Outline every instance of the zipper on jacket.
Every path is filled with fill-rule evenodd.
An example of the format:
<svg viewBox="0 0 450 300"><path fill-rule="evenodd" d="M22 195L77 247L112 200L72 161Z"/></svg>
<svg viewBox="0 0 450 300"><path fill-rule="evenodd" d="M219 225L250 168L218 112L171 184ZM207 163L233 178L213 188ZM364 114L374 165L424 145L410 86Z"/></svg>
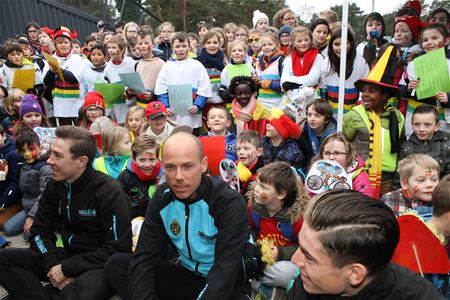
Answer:
<svg viewBox="0 0 450 300"><path fill-rule="evenodd" d="M191 261L193 260L191 251L189 242L188 233L189 214L190 213L189 208L189 207L186 203L185 205L185 242L188 250L189 258Z"/></svg>
<svg viewBox="0 0 450 300"><path fill-rule="evenodd" d="M71 185L70 183L66 183L67 193L68 202L67 207L66 205L68 219L71 224L70 208L71 198L72 195L71 194Z"/></svg>

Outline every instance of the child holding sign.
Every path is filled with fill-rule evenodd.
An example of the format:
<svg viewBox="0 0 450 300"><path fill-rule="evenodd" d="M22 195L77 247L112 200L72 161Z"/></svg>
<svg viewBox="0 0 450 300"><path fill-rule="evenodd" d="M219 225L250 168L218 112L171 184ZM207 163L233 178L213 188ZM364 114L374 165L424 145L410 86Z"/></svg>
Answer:
<svg viewBox="0 0 450 300"><path fill-rule="evenodd" d="M182 32L178 32L172 35L171 42L176 60L167 62L161 69L156 82L155 93L160 101L167 107L166 111L168 116L176 116L176 121L178 125L186 125L194 129L194 134L198 135L202 122L201 115L201 111L205 106L207 98L212 96L211 84L206 69L199 61L188 58L188 53L190 48L189 39L186 33ZM187 91L189 85L190 87L190 93Z"/></svg>
<svg viewBox="0 0 450 300"><path fill-rule="evenodd" d="M445 91L441 90L436 90L434 95L430 97L423 97L421 94L417 95L418 89L425 88L424 86L420 87L420 76L416 77L418 60L420 57L409 63L404 75L400 82L401 96L410 98L408 105L405 128L408 137L412 132L411 120L413 111L418 106L423 103L437 106L439 111L439 106L445 108L445 116L444 114L444 110L440 109L440 118L443 130L449 132L450 130L450 115L449 90ZM446 27L441 24L429 24L422 29L420 36L420 43L426 54L442 48L445 48L448 43L448 31ZM450 70L450 57L445 58L447 65L447 74L445 74L445 67L437 71L434 67L430 67L429 70L420 70L423 72L435 73L436 74L434 78L449 78ZM435 87L429 87L435 89L440 87L436 85Z"/></svg>

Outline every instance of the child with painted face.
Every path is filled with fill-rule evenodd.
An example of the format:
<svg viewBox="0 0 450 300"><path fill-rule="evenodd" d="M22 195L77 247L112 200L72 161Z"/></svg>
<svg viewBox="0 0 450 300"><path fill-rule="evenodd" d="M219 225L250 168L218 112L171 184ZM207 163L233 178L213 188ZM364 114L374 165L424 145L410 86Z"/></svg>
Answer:
<svg viewBox="0 0 450 300"><path fill-rule="evenodd" d="M423 154L414 154L405 158L399 162L398 169L400 176L401 189L394 191L383 196L380 200L391 208L398 217L410 209L416 210L420 215L431 214L432 210L431 204L433 191L439 181L439 165L434 159L427 155Z"/></svg>
<svg viewBox="0 0 450 300"><path fill-rule="evenodd" d="M211 30L204 35L202 41L202 48L198 52L196 59L205 67L209 77L211 85L212 91L212 96L208 98L208 99L202 113L205 119L210 108L214 105L226 105L220 96L219 97L220 82L219 78L222 71L225 68L226 60L224 52L220 48L220 44L219 35L216 31Z"/></svg>
<svg viewBox="0 0 450 300"><path fill-rule="evenodd" d="M280 46L280 50L284 53L282 54L287 57L290 52L289 48L292 41L291 40L291 33L293 29L294 28L289 25L283 25L280 29L278 33L279 38L281 47Z"/></svg>
<svg viewBox="0 0 450 300"><path fill-rule="evenodd" d="M234 99L232 102L232 114L234 118L236 126L236 135L239 136L241 132L248 130L255 130L261 135L265 135L267 118L269 115L269 110L262 105L256 98L258 87L251 77L243 76L236 76L231 81L229 90Z"/></svg>
<svg viewBox="0 0 450 300"><path fill-rule="evenodd" d="M302 133L298 142L304 156L304 159L302 163L302 170L306 171L310 164L312 158L319 153L320 146L327 136L336 132L337 123L332 114L332 109L327 100L325 99L315 99L306 105L306 118L302 125L303 125Z"/></svg>
<svg viewBox="0 0 450 300"><path fill-rule="evenodd" d="M174 85L186 84L192 86L192 106L182 115L176 115L176 123L180 126L187 126L191 127L197 136L202 123L202 119L201 110L205 107L207 99L212 96L211 82L205 67L197 60L188 57L190 47L189 42L189 38L185 32L178 32L172 35L171 42L177 60L169 61L163 65L156 81L155 93L160 101L165 105L167 116L175 116L174 112L170 109L169 86Z"/></svg>
<svg viewBox="0 0 450 300"><path fill-rule="evenodd" d="M157 144L161 146L166 138L172 134L174 127L168 120L167 111L165 106L162 102L156 101L148 105L145 111L145 115L146 123L142 128L142 132L150 136L156 140Z"/></svg>
<svg viewBox="0 0 450 300"><path fill-rule="evenodd" d="M226 23L223 28L223 30L225 34L227 42L228 43L235 41L235 35L238 27L237 26L235 23Z"/></svg>
<svg viewBox="0 0 450 300"><path fill-rule="evenodd" d="M81 84L83 93L86 94L94 91L94 87L95 83L108 83L105 79L106 58L108 54L105 46L99 44L95 44L91 49L88 58L92 64L92 66L85 69L81 77Z"/></svg>
<svg viewBox="0 0 450 300"><path fill-rule="evenodd" d="M158 158L159 147L155 140L147 134L137 136L131 148L132 158L128 163L126 168L120 175L118 179L119 183L127 195L129 200L130 207L130 213L131 219L138 217L145 217L146 211L152 196L156 189L159 179L162 175L163 171L161 167L161 163Z"/></svg>
<svg viewBox="0 0 450 300"><path fill-rule="evenodd" d="M248 54L252 59L252 64L255 68L256 64L256 59L261 52L262 45L261 40L263 33L264 32L255 29L251 29L248 34L248 38L246 40L249 47Z"/></svg>
<svg viewBox="0 0 450 300"><path fill-rule="evenodd" d="M202 137L208 137L223 136L225 139L225 144L226 158L235 161L237 160L236 151L236 135L228 130L231 125L231 117L228 111L224 107L220 106L212 106L207 115L206 124L209 130L209 131L203 134Z"/></svg>
<svg viewBox="0 0 450 300"><path fill-rule="evenodd" d="M292 120L279 109L273 108L270 112L270 117L267 121L266 130L266 135L262 138L264 152L263 153L263 159L266 164L279 161L287 163L296 169L296 170L300 168L303 160L304 160L303 154L296 140L300 137L302 130L300 126Z"/></svg>
<svg viewBox="0 0 450 300"><path fill-rule="evenodd" d="M442 91L438 92L432 97L421 99L417 99L417 95L413 92L420 84L420 78L416 78L414 67L414 60L408 64L405 72L406 76L403 76L400 82L401 95L408 98L408 108L406 117L407 125L411 124L411 111L420 104L427 104L436 106L438 101L440 107L439 109L441 124L443 131L450 132L450 93ZM447 47L448 43L448 29L441 24L436 23L434 24L430 24L422 28L420 35L420 43L426 54L441 48ZM450 53L446 53L447 70L450 75ZM408 137L411 133L411 128L408 125L406 133Z"/></svg>
<svg viewBox="0 0 450 300"><path fill-rule="evenodd" d="M320 19L313 20L310 26L310 30L312 34L313 40L313 44L318 48L320 53L325 57L328 56L328 38L331 31L328 23L327 20L318 18Z"/></svg>
<svg viewBox="0 0 450 300"><path fill-rule="evenodd" d="M114 179L118 178L120 174L126 167L130 159L131 151L131 137L128 129L121 127L112 127L103 132L102 137L103 147L101 156L94 160L93 166L97 170L105 174L110 176Z"/></svg>
<svg viewBox="0 0 450 300"><path fill-rule="evenodd" d="M417 42L419 38L419 32L422 25L421 21L418 17L412 16L405 16L397 19L395 23L394 30L394 37L393 42L398 45L399 45L402 51L402 60L405 66L412 60L413 56L421 51L421 49Z"/></svg>
<svg viewBox="0 0 450 300"><path fill-rule="evenodd" d="M293 277L299 268L290 261L298 245L298 235L303 223L303 214L309 199L306 193L301 179L287 163L276 162L259 169L255 184L250 193L250 200L248 206L248 212L250 227L256 239L256 245L262 248L263 258L273 263L264 270L264 276L258 281L252 283L252 287L260 296L265 295L264 299L273 299L276 287L285 288ZM270 251L266 255L265 247Z"/></svg>
<svg viewBox="0 0 450 300"><path fill-rule="evenodd" d="M250 63L246 63L246 59L248 48L247 44L244 41L237 40L228 44L228 56L231 60L231 62L225 66L220 75L221 79L221 85L219 90L219 94L222 99L227 103L227 109L233 99L233 98L230 94L229 88L230 82L234 77L239 76L245 76L250 77L255 74L255 70Z"/></svg>
<svg viewBox="0 0 450 300"><path fill-rule="evenodd" d="M34 217L38 208L40 198L51 175L51 167L46 163L47 155L41 156L39 148L40 144L38 135L32 130L25 129L19 132L16 141L16 148L20 156L22 157L24 162L21 168L19 182L20 189L23 195L22 200L23 210L18 213L5 222L3 229L6 235L15 235L22 233L25 240L29 239L29 230L33 223Z"/></svg>
<svg viewBox="0 0 450 300"><path fill-rule="evenodd" d="M49 63L50 69L45 76L43 81L48 91L52 91L53 95L53 99L54 115L57 119L57 124L65 123L70 124L77 118L79 109L83 105L83 100L80 89L80 84L83 72L87 66L79 55L71 53L72 49L71 39L77 37L76 30L72 33L68 28L61 26L54 30L53 37L56 50L54 56L58 62L63 78L61 78L57 71L58 67Z"/></svg>
<svg viewBox="0 0 450 300"><path fill-rule="evenodd" d="M43 114L41 107L36 96L29 94L25 94L22 99L19 112L19 118L18 122L15 126L12 131L13 132L13 136L17 136L18 133L25 128L33 130L37 127L51 127L47 120L47 119Z"/></svg>
<svg viewBox="0 0 450 300"><path fill-rule="evenodd" d="M104 116L106 109L103 96L100 92L94 91L89 93L85 96L85 100L83 106L83 115L80 126L89 129L94 121L100 117Z"/></svg>
<svg viewBox="0 0 450 300"><path fill-rule="evenodd" d="M236 140L236 150L238 159L236 162L238 172L240 187L240 191L242 195L246 196L250 184L255 180L257 175L257 171L265 165L264 161L262 157L263 150L262 145L262 141L261 137L257 131L251 130L247 130L240 133Z"/></svg>
<svg viewBox="0 0 450 300"><path fill-rule="evenodd" d="M274 33L268 32L261 37L262 49L261 47L262 53L257 57L256 71L259 78L259 82L260 86L259 93L260 100L263 105L269 109L279 107L282 96L282 89L280 81L283 68L284 57L280 50L280 45L278 37Z"/></svg>
<svg viewBox="0 0 450 300"><path fill-rule="evenodd" d="M38 32L39 43L41 48L41 51L47 53L51 55L55 53L55 48L51 34L54 33L52 32L54 31L47 27L42 27Z"/></svg>
<svg viewBox="0 0 450 300"><path fill-rule="evenodd" d="M312 162L312 163L318 160L329 160L334 161L343 167L352 179L352 189L360 192L368 196L372 197L372 191L368 175L364 169L365 167L365 163L359 154L355 146L349 142L343 133L338 133L334 132L325 138L320 146L319 152Z"/></svg>
<svg viewBox="0 0 450 300"><path fill-rule="evenodd" d="M290 56L288 56L284 62L283 71L281 77L281 84L284 91L297 89L301 86L314 86L319 83L321 66L324 57L319 53L319 49L313 45L313 38L311 33L308 28L302 26L298 26L291 32L292 42L290 46Z"/></svg>
<svg viewBox="0 0 450 300"><path fill-rule="evenodd" d="M252 22L253 20L253 26L255 29L260 31L264 33L269 31L269 20L268 16L264 13L259 11L260 10L257 10L253 12L253 17Z"/></svg>
<svg viewBox="0 0 450 300"><path fill-rule="evenodd" d="M145 121L144 118L145 113L145 109L139 106L133 106L128 112L126 118L125 128L126 128L130 131L131 141L134 142L136 138L140 135L141 129Z"/></svg>

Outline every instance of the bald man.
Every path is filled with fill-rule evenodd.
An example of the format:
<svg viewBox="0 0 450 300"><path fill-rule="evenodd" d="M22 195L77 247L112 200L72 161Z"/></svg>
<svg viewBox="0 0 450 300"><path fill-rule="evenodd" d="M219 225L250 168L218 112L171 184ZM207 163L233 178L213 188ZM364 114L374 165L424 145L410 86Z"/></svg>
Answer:
<svg viewBox="0 0 450 300"><path fill-rule="evenodd" d="M238 278L242 278L241 261L250 236L245 203L241 195L219 179L203 175L207 168L207 158L203 154L201 142L195 137L186 133L178 133L169 137L163 145L162 156L166 182L157 189L150 203L140 235L137 249L130 262L128 288L131 299L249 299L250 288L248 282ZM163 259L169 243L176 247L180 257L177 265Z"/></svg>

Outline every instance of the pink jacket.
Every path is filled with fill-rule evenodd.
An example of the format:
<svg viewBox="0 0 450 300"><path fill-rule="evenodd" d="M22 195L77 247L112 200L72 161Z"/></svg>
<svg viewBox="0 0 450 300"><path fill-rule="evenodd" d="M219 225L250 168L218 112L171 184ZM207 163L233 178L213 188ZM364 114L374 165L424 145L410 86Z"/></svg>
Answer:
<svg viewBox="0 0 450 300"><path fill-rule="evenodd" d="M348 173L353 173L352 177L353 181L353 190L358 191L370 197L372 197L372 191L369 178L365 170L364 171L365 163L361 156L358 155L358 159L356 163L347 170Z"/></svg>

